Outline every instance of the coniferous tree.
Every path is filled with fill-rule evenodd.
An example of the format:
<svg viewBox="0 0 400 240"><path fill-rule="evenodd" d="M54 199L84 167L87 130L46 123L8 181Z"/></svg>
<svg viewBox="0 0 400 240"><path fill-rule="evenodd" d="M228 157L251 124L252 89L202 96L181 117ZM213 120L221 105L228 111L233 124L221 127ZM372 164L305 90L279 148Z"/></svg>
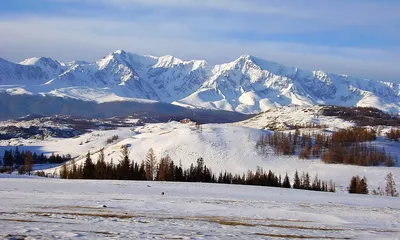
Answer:
<svg viewBox="0 0 400 240"><path fill-rule="evenodd" d="M312 189L311 188L310 181L310 177L308 173L309 172L307 172L304 178L303 187L301 188L308 190Z"/></svg>
<svg viewBox="0 0 400 240"><path fill-rule="evenodd" d="M18 146L17 146L14 152L14 156L13 159L15 164L18 165L23 165L24 163L24 157L19 150Z"/></svg>
<svg viewBox="0 0 400 240"><path fill-rule="evenodd" d="M86 156L86 158L82 171L82 177L85 179L94 179L95 175L95 167L92 161L91 156L89 151Z"/></svg>
<svg viewBox="0 0 400 240"><path fill-rule="evenodd" d="M351 179L349 187L349 193L357 193L357 186L359 181L360 181L358 176L353 176Z"/></svg>
<svg viewBox="0 0 400 240"><path fill-rule="evenodd" d="M128 145L123 145L121 148L121 160L120 160L118 168L120 179L125 180L129 180L130 178L130 167L129 152Z"/></svg>
<svg viewBox="0 0 400 240"><path fill-rule="evenodd" d="M386 177L385 178L386 182L385 191L387 196L397 197L400 195L397 193L396 184L392 173L388 173Z"/></svg>
<svg viewBox="0 0 400 240"><path fill-rule="evenodd" d="M300 180L297 169L294 176L294 178L293 182L294 180L293 187L295 189L299 189L301 188L301 184Z"/></svg>
<svg viewBox="0 0 400 240"><path fill-rule="evenodd" d="M153 181L155 178L156 165L157 163L155 154L153 149L151 148L150 148L146 156L146 160L145 165L146 180L151 181Z"/></svg>
<svg viewBox="0 0 400 240"><path fill-rule="evenodd" d="M364 194L368 194L369 190L368 192L367 180L366 177L362 178L362 179L358 176L353 176L350 182L349 189L349 193Z"/></svg>
<svg viewBox="0 0 400 240"><path fill-rule="evenodd" d="M166 177L166 181L178 181L176 180L175 165L174 163L171 159L170 161L167 172Z"/></svg>
<svg viewBox="0 0 400 240"><path fill-rule="evenodd" d="M157 181L165 181L167 180L167 176L171 160L169 156L168 155L166 156L161 158L159 163L157 167L157 171L156 178Z"/></svg>
<svg viewBox="0 0 400 240"><path fill-rule="evenodd" d="M68 170L66 164L67 163L63 163L61 166L59 173L61 179L67 179L68 177Z"/></svg>
<svg viewBox="0 0 400 240"><path fill-rule="evenodd" d="M98 179L106 179L106 176L107 166L105 161L104 148L100 148L98 159L95 165L95 178Z"/></svg>
<svg viewBox="0 0 400 240"><path fill-rule="evenodd" d="M27 175L31 175L33 162L33 157L32 152L28 151L27 151L23 154L25 155L24 163L25 171L29 174Z"/></svg>
<svg viewBox="0 0 400 240"><path fill-rule="evenodd" d="M357 187L357 192L360 194L367 194L369 193L367 184L367 180L366 177L365 177L361 179Z"/></svg>
<svg viewBox="0 0 400 240"><path fill-rule="evenodd" d="M290 180L287 173L286 174L283 181L282 187L285 188L291 188Z"/></svg>
<svg viewBox="0 0 400 240"><path fill-rule="evenodd" d="M140 165L139 170L139 175L138 173L139 177L138 176L139 180L144 180L148 179L146 177L146 171L144 162L143 161Z"/></svg>
<svg viewBox="0 0 400 240"><path fill-rule="evenodd" d="M8 151L7 149L4 153L3 160L3 165L6 166L13 166L14 158L12 152L13 151Z"/></svg>
<svg viewBox="0 0 400 240"><path fill-rule="evenodd" d="M77 172L77 168L76 164L75 159L72 159L71 161L72 169L70 171L69 177L67 178L76 179L78 178Z"/></svg>
<svg viewBox="0 0 400 240"><path fill-rule="evenodd" d="M329 181L328 192L336 192L336 191L335 182L334 184L332 180Z"/></svg>

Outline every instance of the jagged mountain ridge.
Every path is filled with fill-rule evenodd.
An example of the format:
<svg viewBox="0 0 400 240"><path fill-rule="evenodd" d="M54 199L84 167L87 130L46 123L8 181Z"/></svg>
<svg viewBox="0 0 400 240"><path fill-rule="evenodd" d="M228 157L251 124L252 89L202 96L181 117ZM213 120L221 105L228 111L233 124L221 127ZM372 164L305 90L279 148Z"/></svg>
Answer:
<svg viewBox="0 0 400 240"><path fill-rule="evenodd" d="M400 85L388 82L359 79L348 76L329 73L322 71L309 71L286 66L247 55L241 56L233 62L217 65L211 65L201 60L184 61L169 55L160 57L156 57L147 55L143 56L119 50L93 63L81 62L62 63L48 58L33 58L25 60L18 64L13 63L0 59L0 88L13 94L24 93L41 94L74 98L100 102L105 102L135 98L152 100L176 104L181 106L228 110L244 113L256 113L280 106L293 104L298 105L309 105L324 104L348 106L370 106L391 112L400 112Z"/></svg>

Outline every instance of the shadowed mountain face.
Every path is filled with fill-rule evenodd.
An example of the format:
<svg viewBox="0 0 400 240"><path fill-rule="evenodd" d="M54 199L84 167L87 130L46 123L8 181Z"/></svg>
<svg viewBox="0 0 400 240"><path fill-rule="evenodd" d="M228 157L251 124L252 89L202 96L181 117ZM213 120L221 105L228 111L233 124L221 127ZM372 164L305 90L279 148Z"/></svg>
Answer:
<svg viewBox="0 0 400 240"><path fill-rule="evenodd" d="M0 93L0 120L4 120L17 118L29 115L49 116L56 115L69 115L78 117L97 118L105 118L119 116L134 116L144 119L148 122L163 122L171 120L179 120L187 118L204 123L223 123L240 121L251 117L254 115L246 115L234 112L217 110L199 109L190 109L166 103L154 102L130 101L119 101L99 103L79 100L70 98L50 96L30 95L12 95L5 93Z"/></svg>
<svg viewBox="0 0 400 240"><path fill-rule="evenodd" d="M243 113L256 113L280 106L292 104L301 105L313 105L320 104L346 106L370 106L392 113L398 113L400 109L400 85L388 82L359 79L344 75L333 74L320 71L310 71L286 66L247 55L241 56L233 62L217 65L210 65L204 60L183 61L172 56L155 57L151 56L142 56L119 50L93 63L78 61L67 63L63 63L47 58L35 58L27 59L18 64L13 63L0 59L0 90L14 95L23 94L39 94L49 96L66 97L101 103L111 102L136 99L142 99L174 104L187 107L200 107L209 109L233 111Z"/></svg>

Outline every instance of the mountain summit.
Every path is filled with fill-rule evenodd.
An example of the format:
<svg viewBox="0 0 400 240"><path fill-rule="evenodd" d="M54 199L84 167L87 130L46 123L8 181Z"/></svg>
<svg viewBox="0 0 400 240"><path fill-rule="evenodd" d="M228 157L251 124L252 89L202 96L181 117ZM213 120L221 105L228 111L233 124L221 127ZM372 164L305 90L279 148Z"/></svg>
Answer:
<svg viewBox="0 0 400 240"><path fill-rule="evenodd" d="M206 61L199 60L185 61L169 55L158 57L147 55L139 55L121 50L118 50L93 63L78 61L63 63L44 57L27 59L17 64L0 58L0 91L24 94L28 93L70 97L85 100L101 102L128 100L133 98L145 99L177 104L181 106L228 110L244 113L255 113L275 107L293 104L298 105L310 105L323 104L349 106L370 106L394 113L400 112L400 85L389 82L362 79L320 71L309 71L283 65L248 55L243 55L232 62L210 66Z"/></svg>

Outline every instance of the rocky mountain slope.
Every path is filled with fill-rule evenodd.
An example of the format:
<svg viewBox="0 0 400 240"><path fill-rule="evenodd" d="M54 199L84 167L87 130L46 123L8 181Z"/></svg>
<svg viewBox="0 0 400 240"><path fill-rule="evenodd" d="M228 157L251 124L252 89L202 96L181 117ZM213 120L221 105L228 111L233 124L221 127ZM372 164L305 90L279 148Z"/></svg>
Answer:
<svg viewBox="0 0 400 240"><path fill-rule="evenodd" d="M36 94L75 98L80 100L95 101L99 103L126 100L134 98L152 100L174 104L187 107L197 107L233 111L244 113L256 113L280 106L291 105L309 105L324 104L346 106L372 106L391 113L400 113L400 85L395 83L355 78L350 76L327 73L323 71L310 71L286 66L247 55L241 56L233 62L213 66L202 60L184 61L172 56L153 57L147 55L143 56L118 50L93 63L78 61L67 63L63 63L47 58L33 58L25 60L18 64L12 63L0 58L0 91L10 94Z"/></svg>

